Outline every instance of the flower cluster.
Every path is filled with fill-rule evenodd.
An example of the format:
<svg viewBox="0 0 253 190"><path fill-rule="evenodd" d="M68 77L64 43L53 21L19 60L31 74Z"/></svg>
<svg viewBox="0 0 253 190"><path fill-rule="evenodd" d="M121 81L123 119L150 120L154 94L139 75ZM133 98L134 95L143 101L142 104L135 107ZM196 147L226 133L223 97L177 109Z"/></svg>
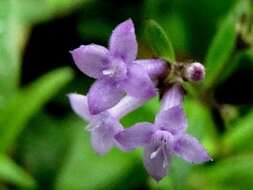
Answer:
<svg viewBox="0 0 253 190"><path fill-rule="evenodd" d="M199 163L211 160L208 154L198 140L186 133L187 123L183 110L183 98L184 94L179 82L175 80L167 86L162 95L160 111L156 116L154 123L138 123L131 127L126 129L120 124L120 119L137 108L143 105L149 99L159 94L158 84L165 78L164 75L170 70L165 61L158 59L154 59L136 60L137 50L137 44L133 22L129 19L117 26L112 33L109 42L109 48L94 44L83 45L71 52L76 65L84 74L96 79L86 96L73 93L69 95L70 102L73 110L81 117L89 123L87 127L91 134L91 142L93 147L98 154L105 154L114 146L124 151L129 151L139 147L144 147L144 165L149 175L159 182L167 173L172 155L177 155L189 162L194 163ZM196 81L204 78L204 67L199 63L192 63L184 67L184 71L178 73L182 73L182 77L190 81Z"/></svg>

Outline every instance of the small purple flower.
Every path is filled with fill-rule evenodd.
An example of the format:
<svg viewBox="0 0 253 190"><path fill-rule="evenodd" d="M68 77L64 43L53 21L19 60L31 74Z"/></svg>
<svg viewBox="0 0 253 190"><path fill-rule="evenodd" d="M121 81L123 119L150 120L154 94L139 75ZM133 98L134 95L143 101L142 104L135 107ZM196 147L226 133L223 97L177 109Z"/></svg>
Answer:
<svg viewBox="0 0 253 190"><path fill-rule="evenodd" d="M119 119L143 104L144 101L137 99L133 97L126 96L116 105L110 109L106 111L100 113L96 115L91 115L88 109L88 104L87 97L79 94L71 93L73 94L69 94L69 98L72 109L81 117L89 123L87 128L91 133L91 142L93 147L98 154L104 154L110 150L115 144L114 135L123 130L123 128L119 121Z"/></svg>
<svg viewBox="0 0 253 190"><path fill-rule="evenodd" d="M126 93L131 96L141 99L146 99L156 95L156 89L152 79L161 75L165 68L165 62L161 60L150 59L144 60L139 60L135 61L137 53L137 46L134 25L131 19L129 19L118 25L113 31L109 41L109 50L102 46L94 44L83 45L71 52L75 63L82 72L91 77L97 79L88 92L88 106L91 114L97 114L110 108L119 102Z"/></svg>
<svg viewBox="0 0 253 190"><path fill-rule="evenodd" d="M122 150L129 151L139 146L144 147L144 165L149 175L159 182L167 173L170 165L170 161L173 154L179 156L185 160L192 163L202 163L211 159L206 151L198 141L197 139L186 133L187 123L182 107L183 93L179 85L174 85L164 96L162 100L161 110L156 117L154 124L148 123L140 123L135 125L116 134L115 138L118 142Z"/></svg>
<svg viewBox="0 0 253 190"><path fill-rule="evenodd" d="M188 79L190 81L199 81L204 79L205 77L205 68L201 63L195 62L194 63L188 64L186 67L185 71L185 75L186 79Z"/></svg>

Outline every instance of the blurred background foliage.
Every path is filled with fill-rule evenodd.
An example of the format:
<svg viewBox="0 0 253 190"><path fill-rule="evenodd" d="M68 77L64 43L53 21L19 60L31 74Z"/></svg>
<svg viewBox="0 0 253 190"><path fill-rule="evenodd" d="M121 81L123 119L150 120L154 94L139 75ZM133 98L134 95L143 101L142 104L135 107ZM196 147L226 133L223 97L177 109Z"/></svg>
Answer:
<svg viewBox="0 0 253 190"><path fill-rule="evenodd" d="M249 0L136 0L123 1L111 0L106 1L100 0L0 0L0 189L37 189L76 190L114 190L119 189L184 190L228 190L253 189L253 111L252 107L253 99L252 83L253 79L253 2ZM177 61L200 61L206 65L207 77L204 83L184 86L188 93L184 104L189 123L189 132L199 138L215 160L203 165L193 166L174 157L170 175L158 184L150 179L144 170L139 150L126 154L115 149L102 158L96 155L90 146L88 133L83 129L86 124L71 111L66 94L72 92L86 93L92 81L75 68L68 51L82 44L95 43L106 45L112 29L118 24L128 18L134 19L139 45L139 58L154 56L145 37L145 21L150 18L154 19L163 27L175 50ZM137 121L152 121L159 107L158 99L154 98L143 107L123 119L123 124L128 127Z"/></svg>

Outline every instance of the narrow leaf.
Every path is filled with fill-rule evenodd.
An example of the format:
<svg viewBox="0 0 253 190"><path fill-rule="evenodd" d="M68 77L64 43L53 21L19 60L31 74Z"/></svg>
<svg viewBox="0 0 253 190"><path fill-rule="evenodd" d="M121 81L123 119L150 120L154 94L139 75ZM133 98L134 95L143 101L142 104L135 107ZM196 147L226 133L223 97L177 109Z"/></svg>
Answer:
<svg viewBox="0 0 253 190"><path fill-rule="evenodd" d="M0 137L1 141L0 146L0 151L5 151L9 146L13 144L16 138L21 131L25 126L27 122L42 106L64 86L71 80L72 76L72 70L65 68L61 69L58 69L47 74L43 76L24 89L19 92L17 96L15 96L1 113L0 124Z"/></svg>
<svg viewBox="0 0 253 190"><path fill-rule="evenodd" d="M234 52L237 38L237 33L239 33L243 26L241 25L242 19L246 15L251 13L250 9L251 5L249 0L245 0L241 1L238 1L230 12L224 19L220 24L218 29L209 48L205 62L207 73L205 84L206 84L206 88L210 88L214 87L216 83L221 81L228 77L237 66L235 61L232 60L237 56L233 54L239 52L239 50Z"/></svg>
<svg viewBox="0 0 253 190"><path fill-rule="evenodd" d="M217 81L222 72L225 67L226 63L230 57L232 52L233 52L236 40L236 34L235 19L229 15L220 25L220 26L217 32L214 37L210 47L208 51L205 63L207 74L205 82L205 85L209 88L213 86Z"/></svg>
<svg viewBox="0 0 253 190"><path fill-rule="evenodd" d="M0 179L11 183L18 186L29 188L33 188L36 186L36 182L34 180L30 175L17 165L10 159L6 156L2 154L0 154Z"/></svg>
<svg viewBox="0 0 253 190"><path fill-rule="evenodd" d="M171 63L174 63L175 61L175 53L171 42L169 38L163 28L157 23L153 20L148 20L146 24L145 33L145 37L148 44L152 49L157 56Z"/></svg>
<svg viewBox="0 0 253 190"><path fill-rule="evenodd" d="M19 47L24 35L23 31L20 27L20 24L17 16L16 7L16 1L5 0L1 0L0 3L0 90L0 95L8 99L11 95L16 92L18 85L19 76L20 56ZM1 109L1 104L0 107Z"/></svg>

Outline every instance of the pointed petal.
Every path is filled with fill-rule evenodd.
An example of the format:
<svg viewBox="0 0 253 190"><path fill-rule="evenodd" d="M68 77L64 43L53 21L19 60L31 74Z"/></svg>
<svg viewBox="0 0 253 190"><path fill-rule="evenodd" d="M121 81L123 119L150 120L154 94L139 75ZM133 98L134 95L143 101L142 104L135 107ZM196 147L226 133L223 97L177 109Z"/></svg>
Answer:
<svg viewBox="0 0 253 190"><path fill-rule="evenodd" d="M156 180L156 181L160 181L163 177L167 175L169 167L170 167L170 155L164 155L164 151L162 151L162 150L157 153L156 156L152 158L151 154L157 151L157 147L152 145L151 145L144 147L144 164L145 168L150 176Z"/></svg>
<svg viewBox="0 0 253 190"><path fill-rule="evenodd" d="M108 115L103 118L99 118L99 121L95 124L97 125L91 132L91 140L92 146L97 153L101 155L105 154L106 153L115 145L114 142L114 135L121 131L123 128L119 122L114 118Z"/></svg>
<svg viewBox="0 0 253 190"><path fill-rule="evenodd" d="M166 65L165 61L158 59L145 59L141 60L137 60L133 62L135 63L142 66L151 78L155 79L156 78L163 76L165 74L167 66Z"/></svg>
<svg viewBox="0 0 253 190"><path fill-rule="evenodd" d="M128 151L133 149L139 146L143 146L150 142L152 135L154 131L154 127L152 124L148 123L140 123L138 124L137 124L132 127L126 129L122 131L115 136L115 138L118 143L123 150Z"/></svg>
<svg viewBox="0 0 253 190"><path fill-rule="evenodd" d="M116 82L112 80L110 78L108 79L97 80L92 86L89 91L88 96L88 102L89 110L91 114L97 114L110 108L117 104L124 95L124 91L119 88Z"/></svg>
<svg viewBox="0 0 253 190"><path fill-rule="evenodd" d="M177 134L180 132L181 132L186 129L187 125L187 123L185 115L181 106L176 106L164 111L160 111L156 117L155 122L156 126L157 126L161 129L167 130L171 133L173 134Z"/></svg>
<svg viewBox="0 0 253 190"><path fill-rule="evenodd" d="M150 98L156 95L156 89L154 84L148 75L143 68L139 65L136 64L129 67L128 77L127 80L125 80L121 82L122 86L129 95L137 98L144 99Z"/></svg>
<svg viewBox="0 0 253 190"><path fill-rule="evenodd" d="M204 148L198 141L197 139L187 134L180 137L179 138L176 142L175 145L174 150L176 154L185 160L192 163L201 163L207 161L212 160L212 159Z"/></svg>
<svg viewBox="0 0 253 190"><path fill-rule="evenodd" d="M183 94L183 90L180 85L176 84L174 84L163 96L161 103L161 107L160 109L161 111L166 110L170 108L175 106L182 105L183 98L184 92Z"/></svg>
<svg viewBox="0 0 253 190"><path fill-rule="evenodd" d="M78 48L73 50L71 53L75 63L78 68L85 74L93 78L101 78L104 76L103 75L102 71L106 69L107 69L109 62L109 51L104 47L99 45L91 44L89 45L83 45Z"/></svg>
<svg viewBox="0 0 253 190"><path fill-rule="evenodd" d="M81 117L87 121L89 121L91 118L91 116L88 109L87 97L79 94L73 93L72 93L68 95L71 106L74 112Z"/></svg>
<svg viewBox="0 0 253 190"><path fill-rule="evenodd" d="M109 49L113 56L122 58L126 63L131 63L135 60L137 53L137 45L135 33L134 25L131 19L129 19L120 24L113 30L109 43Z"/></svg>

